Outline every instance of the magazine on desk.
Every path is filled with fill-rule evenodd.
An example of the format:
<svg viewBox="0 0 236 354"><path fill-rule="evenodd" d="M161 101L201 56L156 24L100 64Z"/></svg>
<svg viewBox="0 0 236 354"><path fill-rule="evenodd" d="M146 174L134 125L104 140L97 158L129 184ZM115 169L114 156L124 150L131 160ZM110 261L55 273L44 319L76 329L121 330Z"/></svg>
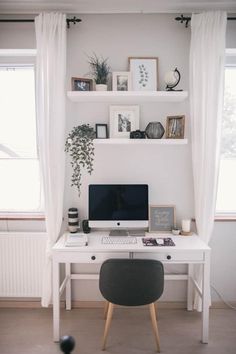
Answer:
<svg viewBox="0 0 236 354"><path fill-rule="evenodd" d="M144 237L146 238L142 238L143 245L146 246L175 246L175 244L172 239L173 238L168 237L160 238L148 237Z"/></svg>
<svg viewBox="0 0 236 354"><path fill-rule="evenodd" d="M88 244L88 236L82 233L70 233L66 235L65 246L68 247L74 247L87 246Z"/></svg>

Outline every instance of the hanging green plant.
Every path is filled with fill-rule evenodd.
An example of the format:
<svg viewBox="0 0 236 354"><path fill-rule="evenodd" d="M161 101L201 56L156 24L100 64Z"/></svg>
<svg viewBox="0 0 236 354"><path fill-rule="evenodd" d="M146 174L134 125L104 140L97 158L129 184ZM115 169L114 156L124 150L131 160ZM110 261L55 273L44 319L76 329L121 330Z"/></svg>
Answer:
<svg viewBox="0 0 236 354"><path fill-rule="evenodd" d="M71 160L71 164L73 169L73 173L71 179L71 186L76 186L78 190L79 196L81 192L81 183L82 169L86 169L89 174L91 174L93 170L94 153L94 149L93 140L95 137L95 133L94 128L90 127L89 124L85 124L74 127L69 134L66 140L65 147L65 152L69 153Z"/></svg>

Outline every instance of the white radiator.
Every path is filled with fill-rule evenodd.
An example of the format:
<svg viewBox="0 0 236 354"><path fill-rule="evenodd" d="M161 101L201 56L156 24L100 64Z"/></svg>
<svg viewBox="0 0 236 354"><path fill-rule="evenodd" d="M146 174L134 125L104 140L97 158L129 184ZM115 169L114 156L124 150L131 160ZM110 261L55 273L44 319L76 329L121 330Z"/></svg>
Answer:
<svg viewBox="0 0 236 354"><path fill-rule="evenodd" d="M38 232L0 232L0 297L40 297L42 292L42 274L45 257L46 237L47 239L46 233Z"/></svg>

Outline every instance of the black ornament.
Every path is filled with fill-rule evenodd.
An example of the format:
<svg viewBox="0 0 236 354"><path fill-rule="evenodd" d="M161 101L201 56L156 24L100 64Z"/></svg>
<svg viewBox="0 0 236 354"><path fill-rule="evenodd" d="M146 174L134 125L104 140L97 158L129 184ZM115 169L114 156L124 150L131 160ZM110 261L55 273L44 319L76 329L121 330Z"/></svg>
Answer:
<svg viewBox="0 0 236 354"><path fill-rule="evenodd" d="M130 133L130 139L145 139L146 137L146 135L144 131L136 130L131 132Z"/></svg>
<svg viewBox="0 0 236 354"><path fill-rule="evenodd" d="M73 337L71 336L66 336L68 335L64 336L60 339L60 347L61 351L65 354L70 354L73 350L75 346L75 341Z"/></svg>

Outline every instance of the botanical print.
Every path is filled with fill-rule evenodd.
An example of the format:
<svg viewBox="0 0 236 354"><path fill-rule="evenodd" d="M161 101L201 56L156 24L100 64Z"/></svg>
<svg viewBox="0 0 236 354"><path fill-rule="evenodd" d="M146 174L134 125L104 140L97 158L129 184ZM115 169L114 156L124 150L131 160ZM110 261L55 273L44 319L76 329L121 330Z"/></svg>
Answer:
<svg viewBox="0 0 236 354"><path fill-rule="evenodd" d="M130 68L130 69L132 76L132 89L138 91L156 91L157 89L157 58L129 58Z"/></svg>
<svg viewBox="0 0 236 354"><path fill-rule="evenodd" d="M139 81L138 81L140 85L140 88L145 88L147 86L149 78L149 73L147 67L143 64L141 64L138 66L139 70Z"/></svg>

